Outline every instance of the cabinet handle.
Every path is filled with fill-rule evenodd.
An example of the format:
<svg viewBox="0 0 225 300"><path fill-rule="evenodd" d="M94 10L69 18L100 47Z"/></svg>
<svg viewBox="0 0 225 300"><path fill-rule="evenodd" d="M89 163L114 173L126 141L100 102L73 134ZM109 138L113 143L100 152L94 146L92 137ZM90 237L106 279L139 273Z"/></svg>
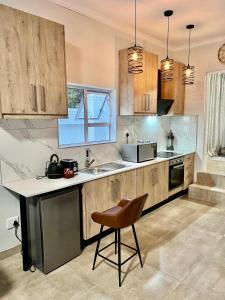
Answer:
<svg viewBox="0 0 225 300"><path fill-rule="evenodd" d="M146 97L147 96L143 95L142 100L142 111L145 111L146 103Z"/></svg>
<svg viewBox="0 0 225 300"><path fill-rule="evenodd" d="M41 85L39 87L40 91L41 109L43 112L46 112L46 102L45 87Z"/></svg>
<svg viewBox="0 0 225 300"><path fill-rule="evenodd" d="M119 179L114 180L116 181L116 192L115 193L117 198L120 200L121 195L120 194L121 190L120 192L120 183Z"/></svg>
<svg viewBox="0 0 225 300"><path fill-rule="evenodd" d="M31 85L31 96L32 110L35 112L39 111L38 110L37 103L37 90L36 85L32 84Z"/></svg>
<svg viewBox="0 0 225 300"><path fill-rule="evenodd" d="M113 179L111 182L111 191L112 201L115 202L115 185Z"/></svg>
<svg viewBox="0 0 225 300"><path fill-rule="evenodd" d="M147 109L149 112L150 108L150 95L148 93L148 97L147 95L148 99L147 103L148 103Z"/></svg>
<svg viewBox="0 0 225 300"><path fill-rule="evenodd" d="M158 170L159 169L155 168L155 184L158 184Z"/></svg>

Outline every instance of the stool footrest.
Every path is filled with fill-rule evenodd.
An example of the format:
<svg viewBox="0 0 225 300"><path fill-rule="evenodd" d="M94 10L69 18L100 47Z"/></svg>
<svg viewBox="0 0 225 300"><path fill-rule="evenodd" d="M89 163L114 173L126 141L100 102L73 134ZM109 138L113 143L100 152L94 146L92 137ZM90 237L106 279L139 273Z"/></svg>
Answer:
<svg viewBox="0 0 225 300"><path fill-rule="evenodd" d="M101 249L97 251L97 255L106 260L112 263L117 266L118 266L118 263L117 263L101 254L99 253L101 252L107 248L114 244L116 244L116 242L114 241L112 242ZM134 253L119 265L123 266L122 265L124 264L136 255L138 254L138 253L137 249L134 248L121 242L120 244L127 247L127 248L131 249L135 251L135 253Z"/></svg>

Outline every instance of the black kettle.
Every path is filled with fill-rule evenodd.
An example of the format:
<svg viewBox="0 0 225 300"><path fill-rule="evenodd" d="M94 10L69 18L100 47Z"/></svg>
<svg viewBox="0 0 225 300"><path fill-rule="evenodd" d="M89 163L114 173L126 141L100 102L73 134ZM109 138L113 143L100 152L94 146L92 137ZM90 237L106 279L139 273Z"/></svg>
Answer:
<svg viewBox="0 0 225 300"><path fill-rule="evenodd" d="M50 161L46 163L46 174L45 174L48 178L53 179L57 179L63 177L63 172L64 170L62 165L59 161L59 156L58 158L57 154L52 154L50 158Z"/></svg>

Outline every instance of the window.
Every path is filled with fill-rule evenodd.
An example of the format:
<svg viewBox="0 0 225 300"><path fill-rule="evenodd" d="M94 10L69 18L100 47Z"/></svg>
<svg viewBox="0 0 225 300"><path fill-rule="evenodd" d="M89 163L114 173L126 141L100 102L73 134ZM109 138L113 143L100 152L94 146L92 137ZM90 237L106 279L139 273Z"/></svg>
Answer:
<svg viewBox="0 0 225 300"><path fill-rule="evenodd" d="M219 72L207 73L207 134L207 150L208 156L212 157L219 156L225 156L225 121L224 117L225 113L225 71L221 71Z"/></svg>
<svg viewBox="0 0 225 300"><path fill-rule="evenodd" d="M67 88L68 108L68 119L58 119L58 133L59 147L62 148L71 147L81 145L104 143L114 142L116 138L116 116L114 91L96 88L82 87L70 84Z"/></svg>

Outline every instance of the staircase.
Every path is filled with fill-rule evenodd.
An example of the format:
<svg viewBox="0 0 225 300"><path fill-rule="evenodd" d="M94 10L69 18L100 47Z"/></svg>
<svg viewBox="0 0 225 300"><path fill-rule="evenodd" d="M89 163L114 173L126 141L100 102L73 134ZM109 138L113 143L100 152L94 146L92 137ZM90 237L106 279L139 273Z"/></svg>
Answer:
<svg viewBox="0 0 225 300"><path fill-rule="evenodd" d="M225 174L218 174L203 172L198 172L197 175L197 182L190 185L189 188L188 194L189 198L190 198L203 201L211 205L221 208L225 208Z"/></svg>

